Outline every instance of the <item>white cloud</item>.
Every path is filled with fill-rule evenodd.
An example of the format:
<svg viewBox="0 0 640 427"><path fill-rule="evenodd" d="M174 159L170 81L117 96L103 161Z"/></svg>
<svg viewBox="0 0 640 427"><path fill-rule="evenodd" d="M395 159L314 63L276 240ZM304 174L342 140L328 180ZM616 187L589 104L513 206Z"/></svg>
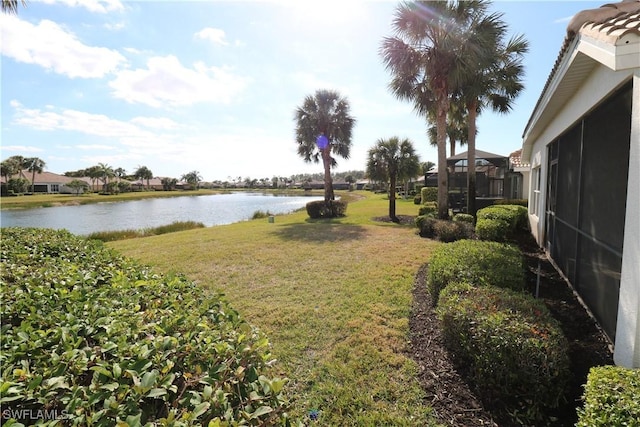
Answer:
<svg viewBox="0 0 640 427"><path fill-rule="evenodd" d="M83 150L114 150L115 148L116 147L106 145L94 144L80 144L68 148L73 148Z"/></svg>
<svg viewBox="0 0 640 427"><path fill-rule="evenodd" d="M140 103L155 107L183 105L189 105L201 102L229 103L244 90L248 83L246 78L233 74L228 68L208 67L200 62L194 64L194 68L185 68L174 55L162 57L153 57L148 60L146 69L124 70L120 71L115 79L109 84L113 91L114 96L132 103Z"/></svg>
<svg viewBox="0 0 640 427"><path fill-rule="evenodd" d="M0 17L1 32L3 41L0 47L2 55L8 56L19 62L34 64L72 78L99 78L116 70L121 63L125 62L125 58L117 51L102 47L89 46L82 43L73 33L69 32L54 22L47 20L42 20L36 26L13 15L3 14Z"/></svg>
<svg viewBox="0 0 640 427"><path fill-rule="evenodd" d="M3 146L2 149L3 151L14 152L24 153L28 152L29 153L41 152L44 151L40 148L31 146L15 145L10 145L8 146Z"/></svg>
<svg viewBox="0 0 640 427"><path fill-rule="evenodd" d="M48 4L63 4L70 7L83 7L91 12L98 13L105 13L113 11L121 11L125 9L121 1L117 0L39 0L42 2Z"/></svg>
<svg viewBox="0 0 640 427"><path fill-rule="evenodd" d="M167 118L145 117L136 117L132 119L131 118L131 122L148 128L155 129L174 129L178 127L178 124L172 120Z"/></svg>
<svg viewBox="0 0 640 427"><path fill-rule="evenodd" d="M208 27L196 33L194 37L206 40L208 40L216 44L223 45L228 45L228 43L225 39L225 34L224 30L215 28Z"/></svg>
<svg viewBox="0 0 640 427"><path fill-rule="evenodd" d="M12 101L11 105L17 110L12 123L40 130L47 131L61 130L79 132L90 135L113 138L136 138L153 137L153 134L140 128L132 123L113 119L101 114L95 114L74 110L67 109L60 112L26 108L16 101Z"/></svg>

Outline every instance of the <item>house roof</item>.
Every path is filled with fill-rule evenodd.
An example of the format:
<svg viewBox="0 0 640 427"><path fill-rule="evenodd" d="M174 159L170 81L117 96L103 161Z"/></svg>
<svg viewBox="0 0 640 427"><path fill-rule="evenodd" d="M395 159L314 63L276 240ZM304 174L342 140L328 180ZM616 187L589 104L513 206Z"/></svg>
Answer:
<svg viewBox="0 0 640 427"><path fill-rule="evenodd" d="M66 184L77 178L72 178L62 175L57 174L50 172L43 171L43 172L35 174L34 182L37 184ZM27 170L20 171L20 178L23 178L31 182L33 174ZM1 181L5 183L5 177L0 177Z"/></svg>
<svg viewBox="0 0 640 427"><path fill-rule="evenodd" d="M509 158L510 165L511 165L513 169L517 171L521 169L528 169L530 165L528 162L524 162L522 159L521 155L522 153L522 149L520 149L510 153Z"/></svg>
<svg viewBox="0 0 640 427"><path fill-rule="evenodd" d="M476 159L505 159L507 156L491 153L479 150L475 150ZM466 160L468 155L468 151L466 151L447 158L448 162L452 160Z"/></svg>
<svg viewBox="0 0 640 427"><path fill-rule="evenodd" d="M523 133L523 148L522 157L527 160L531 153L532 143L540 134L546 125L576 92L586 78L599 63L615 71L640 68L640 0L626 0L618 3L606 4L599 8L583 10L575 15L568 25L566 35L554 65Z"/></svg>

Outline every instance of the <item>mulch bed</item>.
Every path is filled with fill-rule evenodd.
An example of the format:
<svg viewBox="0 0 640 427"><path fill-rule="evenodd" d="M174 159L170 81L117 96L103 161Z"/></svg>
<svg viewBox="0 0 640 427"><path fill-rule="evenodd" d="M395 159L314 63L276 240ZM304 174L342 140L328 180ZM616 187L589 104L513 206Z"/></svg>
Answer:
<svg viewBox="0 0 640 427"><path fill-rule="evenodd" d="M566 403L548 415L554 426L574 426L577 420L576 408L581 405L581 397L589 369L594 366L613 364L611 347L604 335L565 280L555 269L530 235L520 237L517 242L524 255L527 268L527 289L535 296L537 286L538 295L546 304L555 318L559 321L570 346L569 355L571 363L572 379L566 395ZM507 421L498 419L484 408L479 398L469 388L456 369L443 345L440 326L433 309L431 299L426 287L426 277L427 265L417 272L413 294L413 306L409 324L411 344L410 348L411 356L419 365L419 379L426 393L425 403L432 407L439 421L446 425L471 427L476 426L490 426L511 427ZM538 284L538 267L540 265L540 279Z"/></svg>

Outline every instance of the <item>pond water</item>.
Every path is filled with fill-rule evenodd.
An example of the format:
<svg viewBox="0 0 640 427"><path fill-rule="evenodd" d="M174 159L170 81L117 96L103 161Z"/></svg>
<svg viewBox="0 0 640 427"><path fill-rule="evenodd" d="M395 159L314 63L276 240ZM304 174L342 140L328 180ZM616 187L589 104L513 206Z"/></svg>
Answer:
<svg viewBox="0 0 640 427"><path fill-rule="evenodd" d="M258 193L233 193L215 195L160 198L121 202L108 202L75 206L66 206L17 210L0 210L0 226L5 227L30 227L66 229L75 234L84 235L100 231L151 228L170 224L177 221L191 221L200 222L208 226L228 224L250 219L257 210L274 214L288 213L304 207L310 201L323 199L316 196L286 196Z"/></svg>

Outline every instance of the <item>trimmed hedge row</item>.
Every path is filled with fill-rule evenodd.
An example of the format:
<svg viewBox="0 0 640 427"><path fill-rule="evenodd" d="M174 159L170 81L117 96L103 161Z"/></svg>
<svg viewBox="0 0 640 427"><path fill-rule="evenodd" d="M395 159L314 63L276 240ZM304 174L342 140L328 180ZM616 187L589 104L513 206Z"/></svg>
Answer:
<svg viewBox="0 0 640 427"><path fill-rule="evenodd" d="M528 212L527 208L519 205L494 205L478 210L477 215L476 234L481 240L500 241L504 241L518 232L528 230Z"/></svg>
<svg viewBox="0 0 640 427"><path fill-rule="evenodd" d="M3 307L1 320L2 382L0 390L4 421L8 426L22 416L43 411L65 417L67 425L129 425L162 424L179 426L202 425L289 425L282 393L287 379L267 376L272 362L267 339L243 320L220 295L206 293L194 283L181 276L162 276L110 251L99 242L82 239L67 232L41 229L8 228L1 231L0 256Z"/></svg>
<svg viewBox="0 0 640 427"><path fill-rule="evenodd" d="M347 202L340 200L330 200L326 203L323 199L318 201L313 201L306 204L306 210L309 217L313 219L324 218L332 218L341 217L346 216Z"/></svg>
<svg viewBox="0 0 640 427"><path fill-rule="evenodd" d="M584 407L578 409L578 418L577 427L639 426L640 426L640 369L631 369L615 366L602 366L591 368L587 380L583 397Z"/></svg>
<svg viewBox="0 0 640 427"><path fill-rule="evenodd" d="M472 237L473 233L473 225L467 223L436 219L433 214L416 216L415 223L418 228L418 232L421 237L431 238L446 242L451 242L463 239L468 239Z"/></svg>
<svg viewBox="0 0 640 427"><path fill-rule="evenodd" d="M539 301L528 295L492 286L475 287L466 283L450 285L442 292L436 313L442 322L444 342L473 389L480 395L484 403L498 413L522 424L543 421L545 409L557 407L563 398L569 377L568 343L555 319L551 316L543 302Z"/></svg>
<svg viewBox="0 0 640 427"><path fill-rule="evenodd" d="M495 242L472 240L462 240L438 246L432 253L427 274L427 286L442 324L445 345L469 383L489 408L509 425L534 425L549 421L543 419L547 409L557 407L564 395L569 375L568 360L568 344L557 322L553 319L543 303L524 293L525 277L524 261L521 252L516 246Z"/></svg>
<svg viewBox="0 0 640 427"><path fill-rule="evenodd" d="M423 204L427 202L437 202L438 200L438 188L436 187L423 187L421 190L421 201Z"/></svg>
<svg viewBox="0 0 640 427"><path fill-rule="evenodd" d="M465 281L478 285L492 285L522 291L525 284L525 276L524 261L522 255L517 247L496 242L488 242L472 240L461 240L439 246L433 251L430 259L428 275L428 286L434 305L437 303L440 292L450 283Z"/></svg>

